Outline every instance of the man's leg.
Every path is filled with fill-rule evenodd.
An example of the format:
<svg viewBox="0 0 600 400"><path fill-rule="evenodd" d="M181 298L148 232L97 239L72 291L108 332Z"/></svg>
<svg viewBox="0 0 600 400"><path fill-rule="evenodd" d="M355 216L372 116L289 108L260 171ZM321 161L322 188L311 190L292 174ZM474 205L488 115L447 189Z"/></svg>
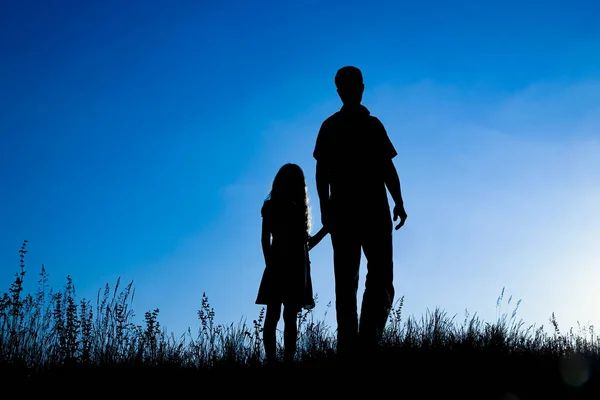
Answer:
<svg viewBox="0 0 600 400"><path fill-rule="evenodd" d="M368 352L375 350L382 336L392 305L395 293L393 282L393 262L392 233L385 230L383 234L365 233L363 243L363 249L367 263L367 273L361 311L359 333L360 344L363 349Z"/></svg>
<svg viewBox="0 0 600 400"><path fill-rule="evenodd" d="M352 353L356 346L358 331L357 295L361 254L361 247L357 236L347 231L339 231L331 234L334 259L335 288L336 298L337 332L337 352L343 359L352 355Z"/></svg>

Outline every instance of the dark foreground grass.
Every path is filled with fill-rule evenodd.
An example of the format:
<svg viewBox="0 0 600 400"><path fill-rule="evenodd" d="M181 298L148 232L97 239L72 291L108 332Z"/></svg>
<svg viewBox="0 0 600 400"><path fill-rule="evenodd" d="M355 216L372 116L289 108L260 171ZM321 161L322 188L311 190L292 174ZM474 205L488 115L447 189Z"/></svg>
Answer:
<svg viewBox="0 0 600 400"><path fill-rule="evenodd" d="M223 325L214 323L215 312L205 294L198 312L197 327L178 338L160 328L158 309L145 312L143 326L133 323L132 299L134 291L131 283L123 286L118 280L112 289L107 285L99 291L94 303L86 299L77 300L70 276L61 291L53 291L47 284L47 273L42 265L36 293L24 295L26 241L21 248L20 269L8 291L0 294L0 383L7 388L18 386L20 394L39 392L55 392L67 397L85 397L103 392L117 396L149 394L157 396L165 390L172 394L194 390L197 394L213 390L223 395L250 395L257 390L262 393L271 386L285 388L290 394L322 397L390 393L398 397L421 399L447 397L489 399L600 399L600 342L592 326L561 332L553 314L550 320L552 332L546 332L543 327L527 326L515 317L520 301L515 304L511 314L502 314L491 324L467 313L461 323L438 308L419 319L402 316L403 298L398 300L393 310L377 355L369 359L356 358L342 362L336 359L335 331L306 311L298 315L299 328L297 362L292 366L268 366L263 363L262 332L264 308L250 326L245 323ZM504 299L504 289L496 303L499 308Z"/></svg>

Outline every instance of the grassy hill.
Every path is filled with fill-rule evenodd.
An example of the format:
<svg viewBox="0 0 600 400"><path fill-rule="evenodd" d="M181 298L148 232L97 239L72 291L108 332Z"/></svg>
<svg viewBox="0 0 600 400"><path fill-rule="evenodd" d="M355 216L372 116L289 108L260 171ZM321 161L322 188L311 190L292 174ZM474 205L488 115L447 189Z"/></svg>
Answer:
<svg viewBox="0 0 600 400"><path fill-rule="evenodd" d="M504 314L496 321L488 322L467 314L460 322L438 308L418 319L402 316L403 297L398 300L390 316L378 354L372 358L340 363L336 358L335 330L314 318L309 310L298 315L298 343L297 362L292 366L266 366L263 361L262 332L264 308L250 327L244 323L226 325L214 324L215 312L205 294L198 315L198 327L178 339L161 328L158 309L145 312L143 326L132 323L132 283L124 286L118 281L112 289L107 284L94 302L76 299L73 282L68 276L65 287L56 292L47 286L47 274L42 266L36 293L23 294L23 281L26 275L24 259L26 241L21 250L21 267L7 292L0 292L0 376L4 382L19 385L23 390L72 388L82 385L100 390L119 383L138 393L144 389L151 391L160 386L175 389L191 386L214 385L224 377L235 378L230 385L218 386L230 392L243 389L250 393L255 390L235 383L256 379L268 388L270 377L276 377L278 383L287 380L302 391L305 384L317 382L334 393L342 387L346 390L395 391L410 392L409 398L427 398L441 394L472 398L525 399L557 398L566 399L600 398L600 340L591 326L562 333L553 314L551 321L553 332L527 325L516 317L519 301L510 315ZM503 292L498 299L498 306L503 300Z"/></svg>

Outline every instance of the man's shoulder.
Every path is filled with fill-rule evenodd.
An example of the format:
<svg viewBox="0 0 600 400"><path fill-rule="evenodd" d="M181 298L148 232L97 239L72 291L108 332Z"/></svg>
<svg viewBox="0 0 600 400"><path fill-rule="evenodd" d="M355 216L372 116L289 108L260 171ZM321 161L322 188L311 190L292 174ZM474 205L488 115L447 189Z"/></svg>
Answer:
<svg viewBox="0 0 600 400"><path fill-rule="evenodd" d="M315 148L313 152L313 157L318 160L323 160L329 157L329 153L331 152L332 139L335 134L334 132L338 129L336 127L339 123L340 113L339 111L332 114L323 121L319 130L317 137Z"/></svg>
<svg viewBox="0 0 600 400"><path fill-rule="evenodd" d="M384 125L378 117L370 114L363 117L362 121L349 118L348 114L341 111L337 111L324 120L321 125L318 136L322 138L327 137L327 139L342 127L346 127L349 123L353 124L356 123L364 129L371 131L375 130L378 131L385 131Z"/></svg>
<svg viewBox="0 0 600 400"><path fill-rule="evenodd" d="M354 119L346 113L345 113L340 110L335 112L328 117L322 122L322 126L329 126L337 124L342 122L348 119ZM378 117L369 113L363 116L367 121L377 123L375 124L383 125Z"/></svg>
<svg viewBox="0 0 600 400"><path fill-rule="evenodd" d="M369 115L368 118L369 121L375 124L383 126L382 122L381 121L377 116L373 115Z"/></svg>
<svg viewBox="0 0 600 400"><path fill-rule="evenodd" d="M261 208L261 214L264 218L270 211L271 207L271 201L270 199L266 199L263 203L263 204Z"/></svg>
<svg viewBox="0 0 600 400"><path fill-rule="evenodd" d="M322 127L328 127L333 125L339 122L342 116L340 111L336 111L338 112L333 113L322 122Z"/></svg>

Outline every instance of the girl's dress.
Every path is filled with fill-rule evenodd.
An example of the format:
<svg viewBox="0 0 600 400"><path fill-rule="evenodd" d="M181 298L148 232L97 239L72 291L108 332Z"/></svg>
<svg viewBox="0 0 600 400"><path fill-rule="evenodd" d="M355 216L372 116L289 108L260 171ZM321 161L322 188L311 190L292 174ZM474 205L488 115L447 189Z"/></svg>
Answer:
<svg viewBox="0 0 600 400"><path fill-rule="evenodd" d="M281 304L299 309L311 309L315 307L310 268L310 260L308 250L308 234L305 228L305 214L302 206L292 202L278 204L269 199L265 201L261 210L263 222L267 224L272 235L271 247L267 257L267 262L263 273L255 303L264 305L275 304Z"/></svg>

